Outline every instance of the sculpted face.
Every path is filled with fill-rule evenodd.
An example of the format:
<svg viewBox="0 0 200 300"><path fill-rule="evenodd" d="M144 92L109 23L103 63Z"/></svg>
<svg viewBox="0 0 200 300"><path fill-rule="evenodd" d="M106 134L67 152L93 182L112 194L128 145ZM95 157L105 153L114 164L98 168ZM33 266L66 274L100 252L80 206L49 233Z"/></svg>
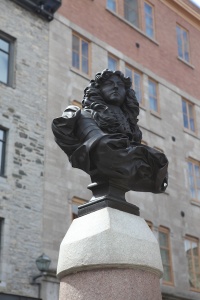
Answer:
<svg viewBox="0 0 200 300"><path fill-rule="evenodd" d="M124 84L120 77L119 77L115 75L112 76L102 84L101 89L100 89L104 99L106 103L115 105L120 106L124 101L126 92Z"/></svg>

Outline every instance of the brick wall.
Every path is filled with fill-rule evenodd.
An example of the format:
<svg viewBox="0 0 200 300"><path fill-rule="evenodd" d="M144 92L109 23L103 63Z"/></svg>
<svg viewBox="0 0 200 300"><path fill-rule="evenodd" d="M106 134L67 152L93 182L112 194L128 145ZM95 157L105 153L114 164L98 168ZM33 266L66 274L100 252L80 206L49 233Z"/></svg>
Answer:
<svg viewBox="0 0 200 300"><path fill-rule="evenodd" d="M179 15L184 13L179 7L177 12L172 10L160 0L152 0L150 1L155 7L156 39L157 44L153 42L125 22L109 12L106 8L106 1L79 0L75 1L65 0L59 11L59 13L100 39L141 64L145 67L154 71L159 76L166 79L180 88L191 94L195 97L199 97L200 89L198 82L200 71L200 59L199 55L200 47L198 42L200 37L200 26L194 27L191 23ZM191 64L195 67L193 68L178 60L177 56L176 25L177 22L189 31L191 49ZM141 13L143 9L142 1L139 1ZM140 44L140 48L136 48L136 42ZM189 17L186 12L185 16Z"/></svg>

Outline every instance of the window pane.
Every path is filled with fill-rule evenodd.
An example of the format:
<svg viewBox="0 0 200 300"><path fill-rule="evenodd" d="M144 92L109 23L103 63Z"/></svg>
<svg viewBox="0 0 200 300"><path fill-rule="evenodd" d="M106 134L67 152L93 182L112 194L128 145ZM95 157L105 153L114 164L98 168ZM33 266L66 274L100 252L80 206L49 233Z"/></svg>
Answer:
<svg viewBox="0 0 200 300"><path fill-rule="evenodd" d="M141 83L141 75L135 72L134 75L134 87L136 95L136 97L138 101L139 102L141 103L142 102L142 98Z"/></svg>
<svg viewBox="0 0 200 300"><path fill-rule="evenodd" d="M112 58L113 57L108 57L108 69L113 70L113 71L117 70L117 63L116 59Z"/></svg>
<svg viewBox="0 0 200 300"><path fill-rule="evenodd" d="M168 246L167 243L167 234L163 232L159 232L159 243L161 247L167 247Z"/></svg>
<svg viewBox="0 0 200 300"><path fill-rule="evenodd" d="M73 46L72 44L73 48L73 51L75 51L79 53L79 38L73 35L73 42L72 40Z"/></svg>
<svg viewBox="0 0 200 300"><path fill-rule="evenodd" d="M146 31L147 36L151 37L152 39L154 36L153 28L148 27L147 26Z"/></svg>
<svg viewBox="0 0 200 300"><path fill-rule="evenodd" d="M4 53L5 52L0 51L0 81L4 83L7 83L8 81L8 66L9 58L8 54Z"/></svg>
<svg viewBox="0 0 200 300"><path fill-rule="evenodd" d="M77 68L78 70L80 68L80 64L79 57L78 53L74 52L73 51L72 63L73 67Z"/></svg>
<svg viewBox="0 0 200 300"><path fill-rule="evenodd" d="M165 266L164 264L163 268L164 270L163 279L164 281L171 282L172 281L170 271L170 267L169 266Z"/></svg>
<svg viewBox="0 0 200 300"><path fill-rule="evenodd" d="M183 120L184 126L185 128L189 128L189 124L187 115L184 114L183 116Z"/></svg>
<svg viewBox="0 0 200 300"><path fill-rule="evenodd" d="M131 78L132 81L132 70L130 68L126 67L125 70L125 74L126 76Z"/></svg>
<svg viewBox="0 0 200 300"><path fill-rule="evenodd" d="M88 58L88 43L84 41L82 41L82 55Z"/></svg>
<svg viewBox="0 0 200 300"><path fill-rule="evenodd" d="M183 49L182 40L181 33L181 29L178 25L176 28L177 36L178 51L178 56L182 58L183 58Z"/></svg>
<svg viewBox="0 0 200 300"><path fill-rule="evenodd" d="M182 109L183 113L187 114L187 110L186 101L182 100Z"/></svg>
<svg viewBox="0 0 200 300"><path fill-rule="evenodd" d="M0 40L0 50L2 50L8 53L9 51L9 43L1 39Z"/></svg>
<svg viewBox="0 0 200 300"><path fill-rule="evenodd" d="M168 250L162 249L161 249L161 253L162 261L164 265L169 265L169 257Z"/></svg>
<svg viewBox="0 0 200 300"><path fill-rule="evenodd" d="M158 111L157 100L156 84L156 83L149 80L149 84L148 88L149 92L149 99L150 109L156 111L156 112Z"/></svg>
<svg viewBox="0 0 200 300"><path fill-rule="evenodd" d="M145 3L144 5L145 13L145 23L146 33L149 37L153 37L154 36L153 27L153 10L152 6L148 5L150 4Z"/></svg>
<svg viewBox="0 0 200 300"><path fill-rule="evenodd" d="M124 18L137 27L139 27L138 10L138 1L136 0L124 0Z"/></svg>
<svg viewBox="0 0 200 300"><path fill-rule="evenodd" d="M114 0L107 0L107 8L113 11L116 11L116 1Z"/></svg>
<svg viewBox="0 0 200 300"><path fill-rule="evenodd" d="M88 74L88 59L83 57L82 60L82 71L87 74Z"/></svg>

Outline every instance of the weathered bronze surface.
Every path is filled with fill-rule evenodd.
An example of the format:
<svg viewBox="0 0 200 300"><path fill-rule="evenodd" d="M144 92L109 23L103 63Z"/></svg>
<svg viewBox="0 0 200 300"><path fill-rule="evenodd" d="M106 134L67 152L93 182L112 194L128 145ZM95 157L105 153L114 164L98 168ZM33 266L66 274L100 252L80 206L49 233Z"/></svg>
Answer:
<svg viewBox="0 0 200 300"><path fill-rule="evenodd" d="M145 192L160 193L164 192L167 186L167 176L168 160L164 154L148 146L141 144L142 134L137 124L139 112L139 105L134 91L131 87L132 83L130 77L124 77L123 73L119 71L104 70L102 73L96 73L95 80L91 80L89 86L85 89L82 104L82 109L75 106L71 106L67 107L62 116L53 120L52 127L56 142L67 155L73 167L81 169L90 175L92 183L88 188L92 190L93 194L92 201L100 202L102 207L102 200L118 200L118 203L125 201L125 192L131 190ZM134 214L140 214L139 211Z"/></svg>

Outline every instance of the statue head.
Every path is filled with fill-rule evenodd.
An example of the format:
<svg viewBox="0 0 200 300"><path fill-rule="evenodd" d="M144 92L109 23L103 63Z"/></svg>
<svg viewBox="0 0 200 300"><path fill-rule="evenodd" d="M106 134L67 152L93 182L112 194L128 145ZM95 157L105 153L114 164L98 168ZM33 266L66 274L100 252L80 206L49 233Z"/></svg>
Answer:
<svg viewBox="0 0 200 300"><path fill-rule="evenodd" d="M102 112L106 109L111 112L112 105L120 106L122 111L126 117L131 129L135 141L141 141L142 135L137 124L139 112L139 104L136 98L134 90L131 88L132 84L130 77L125 77L121 71L114 71L106 69L101 72L95 75L95 79L90 81L90 83L84 91L84 95L82 105L84 109L91 109L95 112L94 116L100 128L104 125L112 124L112 115L106 122L106 116L105 119ZM107 127L110 132L116 132L114 126ZM100 120L99 115L101 115L102 122L99 121ZM113 120L113 125L117 121Z"/></svg>

